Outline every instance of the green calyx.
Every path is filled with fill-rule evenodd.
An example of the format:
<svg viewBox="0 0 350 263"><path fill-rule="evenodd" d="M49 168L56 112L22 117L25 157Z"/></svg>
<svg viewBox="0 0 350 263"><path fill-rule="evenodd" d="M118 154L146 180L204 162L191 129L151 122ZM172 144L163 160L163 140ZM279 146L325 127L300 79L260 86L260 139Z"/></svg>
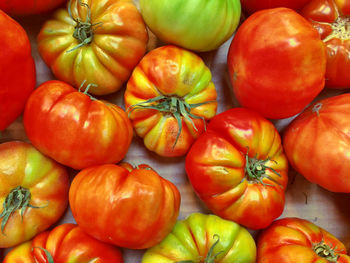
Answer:
<svg viewBox="0 0 350 263"><path fill-rule="evenodd" d="M23 218L23 215L25 211L28 207L33 208L41 208L29 204L31 198L31 194L29 190L23 187L19 186L10 191L3 204L3 210L1 214L0 215L1 220L2 218L1 227L2 234L4 231L4 229L7 222L9 218L15 211L20 210L21 217Z"/></svg>
<svg viewBox="0 0 350 263"><path fill-rule="evenodd" d="M33 247L32 250L33 252L34 248L37 248L44 251L46 258L48 262L49 263L54 263L53 257L52 256L49 251L44 248L40 247Z"/></svg>
<svg viewBox="0 0 350 263"><path fill-rule="evenodd" d="M205 102L196 104L188 104L181 98L173 96L167 96L161 95L143 102L138 103L130 106L127 110L128 113L131 114L131 112L137 109L153 109L163 113L164 114L169 114L173 116L177 121L179 127L175 142L173 148L175 147L181 133L182 129L182 118L190 122L195 130L198 131L192 119L202 119L205 128L206 123L204 118L200 116L195 115L191 113L191 109L195 108L213 101L209 101Z"/></svg>
<svg viewBox="0 0 350 263"><path fill-rule="evenodd" d="M326 242L322 241L321 242L313 246L313 249L317 255L325 259L330 262L337 262L338 260L339 255L336 255L335 249L336 249L335 247L333 248L325 243Z"/></svg>
<svg viewBox="0 0 350 263"><path fill-rule="evenodd" d="M78 87L78 91L90 97L90 99L96 101L97 99L93 97L93 96L88 93L89 89L92 87L98 87L98 85L96 84L91 84L91 83L87 85L87 86L83 92L81 90L85 84L86 82L86 80L84 80L81 84L79 88Z"/></svg>

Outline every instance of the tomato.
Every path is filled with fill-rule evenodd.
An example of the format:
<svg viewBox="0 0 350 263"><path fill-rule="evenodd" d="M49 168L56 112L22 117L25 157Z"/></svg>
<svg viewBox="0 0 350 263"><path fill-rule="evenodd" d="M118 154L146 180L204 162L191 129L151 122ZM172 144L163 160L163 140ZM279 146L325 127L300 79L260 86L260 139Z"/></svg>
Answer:
<svg viewBox="0 0 350 263"><path fill-rule="evenodd" d="M350 128L350 122L349 118L350 110L350 94L345 94L321 100L311 105L290 124L285 131L283 143L290 164L301 174L308 180L321 186L330 191L350 193L350 176L348 172L350 168L350 158L348 151L350 144L347 135Z"/></svg>
<svg viewBox="0 0 350 263"><path fill-rule="evenodd" d="M107 163L115 163L123 159L130 145L133 134L132 127L126 113L119 107L113 104L95 99L84 93L78 91L66 83L59 81L48 81L43 84L34 91L28 100L25 110L23 120L26 133L33 145L46 155L51 157L60 163L75 169L82 169L90 166Z"/></svg>
<svg viewBox="0 0 350 263"><path fill-rule="evenodd" d="M1 202L0 213L1 230L0 237L0 247L2 248L14 246L30 239L50 226L58 220L65 211L68 201L69 178L65 168L43 155L32 146L26 143L17 141L0 144L0 204Z"/></svg>
<svg viewBox="0 0 350 263"><path fill-rule="evenodd" d="M109 164L87 168L81 171L74 179L71 186L69 194L69 199L72 212L75 219L78 224L85 232L99 240L119 246L135 249L141 249L151 247L158 243L170 232L176 221L179 212L180 200L180 195L178 190L175 185L161 177L147 165L141 165L135 168L130 165L125 163L120 166Z"/></svg>
<svg viewBox="0 0 350 263"><path fill-rule="evenodd" d="M285 218L276 221L267 229L262 232L259 238L257 246L258 250L257 263L311 263L318 262L323 263L334 262L343 263L350 262L350 257L346 255L346 248L339 240L325 230L306 220L297 218Z"/></svg>
<svg viewBox="0 0 350 263"><path fill-rule="evenodd" d="M266 227L283 212L285 200L285 191L288 179L288 164L282 148L280 136L272 123L252 111L242 108L233 108L214 117L209 124L206 132L202 134L192 146L186 158L186 171L191 184L200 199L207 205L210 210L220 217L234 221L252 229L260 229Z"/></svg>
<svg viewBox="0 0 350 263"><path fill-rule="evenodd" d="M54 14L53 18L44 24L38 36L38 50L43 59L57 78L78 88L85 79L87 84L92 83L98 85L90 88L90 93L100 95L112 93L120 89L128 79L133 69L145 53L148 37L145 25L140 14L131 0L73 0L66 10L60 9Z"/></svg>
<svg viewBox="0 0 350 263"><path fill-rule="evenodd" d="M301 14L310 20L313 25L319 32L322 39L326 43L327 53L326 87L331 88L350 88L350 77L348 73L350 70L350 28L349 30L350 22L350 1L348 0L343 1L335 0L313 0L301 10Z"/></svg>
<svg viewBox="0 0 350 263"><path fill-rule="evenodd" d="M10 0L12 1L4 0L0 0L0 9L5 12L11 15L26 15L37 14L53 10L55 8L56 8L67 1L65 0L28 0L22 1L24 0Z"/></svg>
<svg viewBox="0 0 350 263"><path fill-rule="evenodd" d="M122 254L118 248L108 244L100 242L83 232L77 225L71 224L65 224L55 227L53 230L44 232L38 235L31 241L24 243L10 251L5 258L3 263L49 263L53 262L58 263L67 263L71 262L78 263L96 262L103 263L108 263L110 262L119 263L123 262ZM51 256L52 261L48 261Z"/></svg>
<svg viewBox="0 0 350 263"><path fill-rule="evenodd" d="M193 142L205 130L206 120L210 119L216 114L217 106L216 98L217 94L213 83L211 79L211 73L200 57L195 54L184 49L173 46L163 46L148 53L134 70L127 84L127 88L124 97L125 101L125 105L129 110L129 116L138 135L144 139L144 144L149 150L153 151L162 156L182 156L187 152Z"/></svg>
<svg viewBox="0 0 350 263"><path fill-rule="evenodd" d="M246 229L233 222L222 219L214 215L206 215L198 213L193 213L183 220L177 222L171 233L159 244L146 251L142 259L142 263L162 263L185 262L211 262L226 263L236 262L245 263L254 263L256 256L256 246L253 238Z"/></svg>
<svg viewBox="0 0 350 263"><path fill-rule="evenodd" d="M2 35L0 45L0 127L0 131L6 129L21 113L24 107L26 101L32 91L35 87L36 80L35 71L35 66L34 61L31 55L31 46L27 35L23 28L14 20L0 10L0 30Z"/></svg>
<svg viewBox="0 0 350 263"><path fill-rule="evenodd" d="M238 25L241 13L241 6L239 0L218 0L214 1L200 0L189 0L185 1L181 0L140 0L141 13L147 25L156 36L164 42L174 44L188 49L202 52L216 49L232 36Z"/></svg>
<svg viewBox="0 0 350 263"><path fill-rule="evenodd" d="M295 10L299 10L300 9L307 4L311 0L241 0L242 8L244 11L250 14L263 9L267 9L281 7L285 7L290 8Z"/></svg>
<svg viewBox="0 0 350 263"><path fill-rule="evenodd" d="M326 64L326 53L324 43L320 40L318 32L301 16L288 8L277 8L260 11L252 15L241 25L230 46L228 57L228 65L231 81L236 98L242 106L255 110L267 118L279 119L289 117L298 113L312 101L324 87Z"/></svg>

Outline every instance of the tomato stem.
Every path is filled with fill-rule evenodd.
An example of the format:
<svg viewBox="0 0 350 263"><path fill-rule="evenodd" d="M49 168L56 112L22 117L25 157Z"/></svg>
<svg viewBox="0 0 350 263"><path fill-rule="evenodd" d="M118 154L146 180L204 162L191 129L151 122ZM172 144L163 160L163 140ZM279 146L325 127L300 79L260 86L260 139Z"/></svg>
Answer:
<svg viewBox="0 0 350 263"><path fill-rule="evenodd" d="M319 102L320 103L317 103L313 106L312 111L312 112L316 112L317 115L319 115L319 112L323 105L323 104Z"/></svg>
<svg viewBox="0 0 350 263"><path fill-rule="evenodd" d="M86 82L86 80L84 80L81 84L78 90L80 92L81 92L86 95L90 97L91 100L95 100L96 101L97 99L93 97L93 96L88 93L89 89L92 87L98 87L98 85L96 84L91 84L93 83L88 84L83 93L81 90L85 84Z"/></svg>
<svg viewBox="0 0 350 263"><path fill-rule="evenodd" d="M313 246L313 249L317 255L323 258L324 258L330 262L337 262L339 255L335 255L336 252L335 251L336 247L333 248L325 243L326 242L322 241L321 242Z"/></svg>

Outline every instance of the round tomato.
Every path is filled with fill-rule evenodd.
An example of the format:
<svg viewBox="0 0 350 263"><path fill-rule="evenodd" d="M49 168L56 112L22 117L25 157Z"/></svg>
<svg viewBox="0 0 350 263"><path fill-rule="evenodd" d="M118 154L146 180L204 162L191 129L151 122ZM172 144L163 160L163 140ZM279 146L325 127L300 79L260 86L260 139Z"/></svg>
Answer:
<svg viewBox="0 0 350 263"><path fill-rule="evenodd" d="M7 254L3 262L4 263L49 263L53 262L62 263L67 263L71 262L78 263L96 262L103 263L107 263L111 262L116 263L123 263L122 253L117 247L98 241L85 233L77 226L73 224L65 224L55 227L53 230L44 232L36 236L32 241L24 243L16 247Z"/></svg>
<svg viewBox="0 0 350 263"><path fill-rule="evenodd" d="M206 215L198 213L193 213L184 220L178 221L170 234L159 244L146 251L142 259L142 263L151 263L196 262L208 262L229 263L233 262L248 263L255 263L256 255L256 246L253 238L246 229L233 222L225 220L213 215Z"/></svg>
<svg viewBox="0 0 350 263"><path fill-rule="evenodd" d="M195 54L184 49L173 46L164 46L157 49L153 50L144 57L134 71L128 82L126 91L124 96L125 100L125 105L129 111L129 116L138 135L144 139L144 144L149 150L153 151L162 156L180 156L186 154L189 148L196 138L204 131L207 120L212 118L216 113L217 105L216 98L217 94L213 83L211 79L211 72L205 65L201 58Z"/></svg>
<svg viewBox="0 0 350 263"><path fill-rule="evenodd" d="M119 162L126 154L131 142L133 134L132 127L126 113L119 107L113 104L95 99L84 93L78 91L66 83L59 81L48 81L43 84L34 91L28 100L25 109L23 121L26 133L31 142L43 153L51 157L60 163L75 169L81 169L94 165Z"/></svg>
<svg viewBox="0 0 350 263"><path fill-rule="evenodd" d="M37 14L49 11L57 7L66 2L66 0L28 0L22 1L24 0L0 0L0 9L5 12L11 15L26 15Z"/></svg>
<svg viewBox="0 0 350 263"><path fill-rule="evenodd" d="M332 262L345 263L350 262L350 257L346 255L346 248L342 243L331 234L314 224L306 220L297 218L285 218L276 221L267 229L262 232L258 241L258 254L257 263L310 263L319 262L325 263Z"/></svg>
<svg viewBox="0 0 350 263"><path fill-rule="evenodd" d="M35 71L35 66L34 61L31 55L31 46L27 35L23 28L14 20L0 10L0 30L2 35L0 43L0 127L0 131L4 130L9 125L20 115L24 107L26 101L32 91L35 87L36 80Z"/></svg>
<svg viewBox="0 0 350 263"><path fill-rule="evenodd" d="M140 0L141 13L147 25L158 38L165 42L177 45L188 49L202 52L216 49L223 43L230 38L236 29L240 20L241 8L239 0L217 0L213 1L203 0L146 0Z"/></svg>
<svg viewBox="0 0 350 263"><path fill-rule="evenodd" d="M266 227L283 212L285 200L285 191L288 179L288 164L282 148L280 136L272 123L252 111L242 108L235 108L224 112L214 117L209 124L206 132L202 134L192 146L186 158L186 171L192 185L199 197L208 207L212 211L219 216L236 222L252 229L260 229Z"/></svg>
<svg viewBox="0 0 350 263"><path fill-rule="evenodd" d="M244 11L250 14L263 9L267 9L281 7L285 7L290 8L295 10L299 10L300 9L307 4L311 0L241 0L242 8Z"/></svg>
<svg viewBox="0 0 350 263"><path fill-rule="evenodd" d="M51 69L57 78L78 87L84 82L97 84L89 89L90 93L100 95L112 93L120 89L123 84L129 77L133 69L145 53L148 37L145 25L140 14L131 0L72 0L68 6L67 10L61 9L55 13L53 19L46 22L43 26L38 36L38 50L44 61Z"/></svg>
<svg viewBox="0 0 350 263"><path fill-rule="evenodd" d="M287 157L291 165L301 174L311 182L316 183L330 191L350 193L350 175L348 171L350 170L350 158L349 154L350 142L347 135L350 129L350 121L349 117L350 111L350 93L341 95L325 99L313 104L295 119L292 122L286 129L283 142Z"/></svg>
<svg viewBox="0 0 350 263"><path fill-rule="evenodd" d="M350 88L350 55L349 57L350 49L350 1L348 0L343 1L335 0L313 0L301 10L301 14L310 20L314 27L319 31L321 38L326 43L327 54L326 86L330 88Z"/></svg>
<svg viewBox="0 0 350 263"><path fill-rule="evenodd" d="M230 46L228 57L228 65L232 86L237 99L241 105L261 113L264 117L277 119L289 117L298 113L312 101L324 87L326 64L326 52L324 43L320 39L317 30L312 27L308 21L291 9L283 8L276 8L259 11L251 16L241 25Z"/></svg>
<svg viewBox="0 0 350 263"><path fill-rule="evenodd" d="M14 246L30 239L50 226L58 220L64 212L67 206L68 197L69 179L66 170L60 165L43 155L32 146L24 142L14 141L0 144L0 203L2 204L0 208L0 220L1 224L0 243L1 248Z"/></svg>
<svg viewBox="0 0 350 263"><path fill-rule="evenodd" d="M122 164L122 166L107 164L108 165L97 166L85 169L78 174L74 179L71 186L69 194L69 199L72 212L75 219L78 224L83 230L99 240L119 246L135 249L139 249L148 248L158 243L169 233L176 222L178 216L180 203L180 195L178 190L175 185L161 177L147 165L141 165L135 168L128 164Z"/></svg>

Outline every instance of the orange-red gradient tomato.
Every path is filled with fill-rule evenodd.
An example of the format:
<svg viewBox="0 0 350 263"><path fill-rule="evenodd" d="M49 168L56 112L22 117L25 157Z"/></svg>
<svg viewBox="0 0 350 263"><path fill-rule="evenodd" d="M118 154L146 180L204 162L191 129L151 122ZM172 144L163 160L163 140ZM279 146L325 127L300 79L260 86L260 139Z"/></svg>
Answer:
<svg viewBox="0 0 350 263"><path fill-rule="evenodd" d="M347 254L345 246L336 238L325 230L306 220L297 218L285 218L276 221L267 229L262 232L259 238L257 246L258 252L257 263L326 263L332 262L339 263L346 263L350 262L350 258Z"/></svg>
<svg viewBox="0 0 350 263"><path fill-rule="evenodd" d="M313 25L319 32L322 40L325 42L327 50L327 60L326 83L326 87L333 88L349 88L350 86L350 37L350 0L313 0L301 10L301 14L310 20Z"/></svg>
<svg viewBox="0 0 350 263"><path fill-rule="evenodd" d="M129 164L122 164L122 166L107 164L108 165L96 166L82 170L74 179L71 186L69 194L70 206L74 217L79 226L87 233L99 240L119 246L135 249L149 248L160 242L164 237L168 235L175 223L178 216L180 203L180 195L178 190L175 185L161 177L147 165L141 165L138 167L134 168Z"/></svg>
<svg viewBox="0 0 350 263"><path fill-rule="evenodd" d="M282 148L280 136L272 123L252 111L242 108L235 108L217 115L210 122L205 133L200 136L191 148L186 158L186 171L192 185L199 197L208 207L213 212L223 218L231 220L252 229L259 229L267 227L274 219L281 215L285 201L285 191L288 179L288 164Z"/></svg>
<svg viewBox="0 0 350 263"><path fill-rule="evenodd" d="M0 231L0 248L11 247L28 240L32 238L37 234L45 230L59 219L66 209L68 201L69 178L65 168L42 154L31 145L23 142L16 141L0 144L0 222L1 226Z"/></svg>
<svg viewBox="0 0 350 263"><path fill-rule="evenodd" d="M26 105L24 116L24 125L26 133L31 142L44 154L67 166L77 169L82 169L94 165L119 162L126 154L131 142L133 134L132 127L126 113L119 107L110 103L94 99L84 93L78 91L71 86L61 81L48 81L43 84L32 93Z"/></svg>
<svg viewBox="0 0 350 263"><path fill-rule="evenodd" d="M24 243L10 251L4 259L3 263L51 263L45 253L45 249L52 258L55 263L85 263L89 262L108 263L123 263L122 253L118 248L109 244L103 243L91 237L80 229L77 225L71 224L65 224L55 227L53 230L44 232L38 235L31 241Z"/></svg>
<svg viewBox="0 0 350 263"><path fill-rule="evenodd" d="M311 0L241 0L242 9L246 12L250 14L263 9L267 9L281 7L285 7L290 8L295 10L299 10L300 9Z"/></svg>
<svg viewBox="0 0 350 263"><path fill-rule="evenodd" d="M324 87L326 64L326 49L318 33L306 19L289 8L277 8L259 11L250 16L239 28L230 46L228 57L228 65L232 86L237 99L242 106L255 110L267 118L279 119L289 117L298 113L312 101Z"/></svg>
<svg viewBox="0 0 350 263"><path fill-rule="evenodd" d="M30 94L35 87L36 78L35 73L35 66L34 61L31 55L31 46L27 35L23 28L14 20L0 10L0 29L1 33L0 50L0 131L6 129L21 113Z"/></svg>
<svg viewBox="0 0 350 263"><path fill-rule="evenodd" d="M125 100L125 105L129 110L129 116L138 135L143 138L146 148L162 156L172 157L185 155L193 142L204 131L206 122L216 114L217 104L215 87L211 79L211 73L200 57L193 53L184 49L172 45L161 47L152 51L146 55L135 69L131 77L128 82L126 91L124 96Z"/></svg>
<svg viewBox="0 0 350 263"><path fill-rule="evenodd" d="M0 9L10 15L26 15L37 14L45 12L52 10L57 7L66 2L66 0L9 0L0 0Z"/></svg>

